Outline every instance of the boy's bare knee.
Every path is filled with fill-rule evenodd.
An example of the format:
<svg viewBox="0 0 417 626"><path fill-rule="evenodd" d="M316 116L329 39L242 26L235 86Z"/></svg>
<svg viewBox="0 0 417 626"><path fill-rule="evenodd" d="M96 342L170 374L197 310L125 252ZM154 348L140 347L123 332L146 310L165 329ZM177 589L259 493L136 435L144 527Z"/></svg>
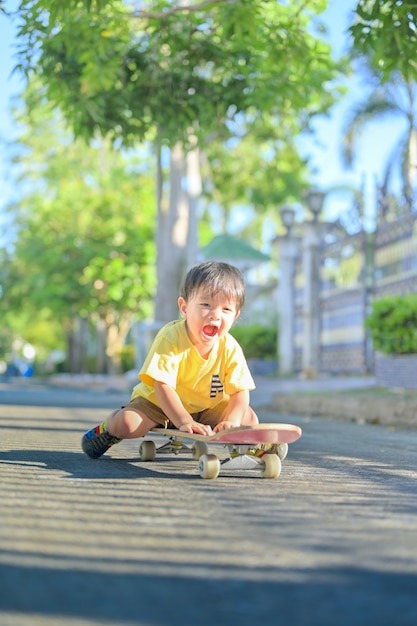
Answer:
<svg viewBox="0 0 417 626"><path fill-rule="evenodd" d="M257 426L255 425L259 424L259 420L256 414L251 407L248 407L247 411L246 412L245 417L242 423L244 425L253 426Z"/></svg>
<svg viewBox="0 0 417 626"><path fill-rule="evenodd" d="M140 437L144 436L155 424L148 418L144 415L132 409L120 409L112 413L107 423L108 430L113 435L122 439L126 439Z"/></svg>

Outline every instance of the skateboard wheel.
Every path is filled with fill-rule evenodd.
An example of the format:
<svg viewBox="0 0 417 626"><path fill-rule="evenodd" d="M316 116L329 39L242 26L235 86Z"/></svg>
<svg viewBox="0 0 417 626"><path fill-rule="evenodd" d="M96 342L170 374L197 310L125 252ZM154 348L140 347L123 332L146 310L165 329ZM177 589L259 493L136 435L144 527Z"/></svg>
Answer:
<svg viewBox="0 0 417 626"><path fill-rule="evenodd" d="M288 444L286 443L282 443L277 446L277 454L281 461L285 460L286 456L287 458L288 450Z"/></svg>
<svg viewBox="0 0 417 626"><path fill-rule="evenodd" d="M262 458L261 465L262 467L261 472L263 478L278 478L281 472L282 467L281 460L278 455L272 454L265 454Z"/></svg>
<svg viewBox="0 0 417 626"><path fill-rule="evenodd" d="M192 451L193 459L198 460L199 460L201 456L209 454L208 453L208 447L206 443L198 441L195 441L192 447Z"/></svg>
<svg viewBox="0 0 417 626"><path fill-rule="evenodd" d="M215 455L211 454L205 454L200 457L199 462L199 472L201 477L205 479L215 479L219 475L220 469L220 461Z"/></svg>
<svg viewBox="0 0 417 626"><path fill-rule="evenodd" d="M153 441L148 440L142 442L139 447L139 456L142 461L151 461L155 459L156 453L156 447Z"/></svg>

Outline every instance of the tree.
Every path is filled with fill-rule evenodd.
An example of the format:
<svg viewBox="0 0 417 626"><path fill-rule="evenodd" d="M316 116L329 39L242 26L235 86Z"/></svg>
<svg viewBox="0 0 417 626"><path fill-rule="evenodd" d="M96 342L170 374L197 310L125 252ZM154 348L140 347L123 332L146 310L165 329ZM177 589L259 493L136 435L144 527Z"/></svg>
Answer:
<svg viewBox="0 0 417 626"><path fill-rule="evenodd" d="M247 123L227 139L213 141L205 148L206 164L204 169L206 185L205 194L209 202L214 202L219 208L215 216L218 222L220 217L222 230L227 232L236 213L247 207L254 216L264 219L266 214L278 218L277 208L290 199L298 199L302 189L308 187L308 171L307 164L298 154L293 138L299 134L299 126L296 120L282 116L282 125L277 126L271 118L264 116L262 120L254 120L251 124ZM253 220L250 227L253 231Z"/></svg>
<svg viewBox="0 0 417 626"><path fill-rule="evenodd" d="M337 66L331 59L329 46L311 33L311 19L326 7L326 1L273 3L256 0L215 1L186 4L159 0L149 4L147 10L115 0L91 0L63 2L56 0L22 0L19 7L20 28L20 66L29 78L36 72L46 84L48 100L60 107L76 134L91 138L98 133L128 145L152 137L159 155L161 146L168 145L172 151L171 202L164 200L165 182L160 179L158 199L159 240L166 245L157 247L164 263L158 262L158 316L171 314L173 287L175 294L185 261L186 242L196 238L196 234L184 232L197 222L189 208L188 189L181 184L180 177L186 172L183 154L191 148L203 150L205 142L210 135L222 136L222 132L246 119L262 120L265 114L278 125L297 118L301 129L313 115L326 111L332 103ZM182 235L176 243L174 233Z"/></svg>
<svg viewBox="0 0 417 626"><path fill-rule="evenodd" d="M330 82L334 79L336 66L331 60L329 47L309 33L310 18L325 7L323 0L314 0L301 7L294 1L282 6L255 0L222 1L198 4L186 12L184 6L173 7L170 1L154 2L148 11L133 10L119 0L62 3L56 0L22 0L20 7L21 29L20 66L28 76L37 71L45 81L48 99L62 109L78 135L90 137L98 131L129 144L157 132L159 142L174 146L178 141L187 144L191 128L197 137L205 139L210 131L216 132L245 112L269 111L280 117L285 111L302 112L305 116L324 111L332 102ZM95 5L100 9L99 13L88 9Z"/></svg>
<svg viewBox="0 0 417 626"><path fill-rule="evenodd" d="M343 154L346 165L351 166L354 160L356 143L361 131L367 124L384 118L389 115L398 117L404 120L405 126L405 132L399 139L387 163L380 188L380 200L381 218L386 219L390 206L389 200L390 196L389 191L390 177L395 164L399 164L401 173L403 187L402 191L406 210L411 210L415 182L417 171L417 83L410 79L406 80L399 71L392 72L389 78L383 82L381 74L365 62L363 67L367 85L371 85L370 93L365 96L364 100L356 105L347 121L344 132L343 147Z"/></svg>
<svg viewBox="0 0 417 626"><path fill-rule="evenodd" d="M384 80L388 80L393 72L399 72L404 78L406 82L417 81L417 8L416 2L400 2L396 0L359 0L355 12L355 20L350 29L353 39L355 49L370 58L374 67L382 76Z"/></svg>
<svg viewBox="0 0 417 626"><path fill-rule="evenodd" d="M19 141L25 150L18 158L28 191L13 211L15 217L16 237L13 250L9 252L2 278L2 297L0 304L3 310L19 312L22 307L36 319L42 311L48 310L53 318L58 319L66 331L71 370L80 371L80 356L85 357L85 345L79 346L79 328L88 323L95 328L103 349L98 351L97 371L113 371L119 369L121 348L134 321L149 317L151 310L151 296L154 285L154 249L153 236L154 220L153 183L142 163L136 156L118 153L104 139L96 140L94 146L89 147L64 132L55 113L52 117L44 106L32 110L30 118L25 111L20 117L26 128ZM36 84L27 91L29 101ZM84 350L81 356L76 345Z"/></svg>

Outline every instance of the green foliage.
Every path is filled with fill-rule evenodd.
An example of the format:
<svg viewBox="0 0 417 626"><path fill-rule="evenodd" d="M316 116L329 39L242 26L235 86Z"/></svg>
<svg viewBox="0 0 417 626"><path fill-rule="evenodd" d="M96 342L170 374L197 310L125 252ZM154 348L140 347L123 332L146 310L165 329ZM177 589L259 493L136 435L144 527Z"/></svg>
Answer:
<svg viewBox="0 0 417 626"><path fill-rule="evenodd" d="M306 124L311 115L324 112L332 104L337 66L330 56L330 47L311 33L311 19L327 5L323 0L312 0L301 9L298 2L267 3L262 0L240 0L236 2L202 3L187 10L173 2L161 1L149 3L147 9L132 13L132 8L121 0L102 2L99 12L94 2L60 2L48 0L22 0L18 9L21 21L19 66L30 79L34 73L39 75L46 86L48 100L60 108L76 133L91 138L98 132L120 138L127 145L157 132L160 140L172 145L177 141L187 141L191 129L202 138L240 120L243 112L255 117L267 112L282 124L282 117L301 112Z"/></svg>
<svg viewBox="0 0 417 626"><path fill-rule="evenodd" d="M374 65L382 74L386 81L394 70L398 70L408 80L417 80L417 4L413 2L400 2L396 0L359 0L356 9L356 19L350 29L356 50L371 56Z"/></svg>
<svg viewBox="0 0 417 626"><path fill-rule="evenodd" d="M374 348L379 351L386 354L404 354L417 353L417 294L412 293L405 296L396 296L386 297L376 301L373 304L371 313L365 322L365 327L370 330Z"/></svg>
<svg viewBox="0 0 417 626"><path fill-rule="evenodd" d="M262 325L255 324L248 326L235 325L230 332L235 338L241 346L246 358L273 359L277 359L277 331L275 328L260 326Z"/></svg>
<svg viewBox="0 0 417 626"><path fill-rule="evenodd" d="M272 119L257 120L247 124L245 134L234 141L224 142L220 137L218 141L211 141L205 151L208 157L209 197L208 202L213 202L222 207L226 218L223 225L223 231L228 229L228 217L233 216L233 208L240 212L243 206L253 207L257 216L264 216L269 209L272 214L277 215L276 207L281 205L289 197L297 197L307 185L308 176L306 164L298 154L294 141L300 130L298 122L293 118L286 119L286 123L278 126L274 124Z"/></svg>
<svg viewBox="0 0 417 626"><path fill-rule="evenodd" d="M41 311L48 311L51 334L58 323L62 336L69 335L74 321L77 317L90 320L93 327L99 322L107 328L112 327L111 342L120 341L121 345L133 319L141 319L151 314L153 289L155 284L154 261L155 255L154 232L155 217L153 176L136 154L120 153L103 140L96 140L90 147L79 141L72 141L72 137L63 127L56 115L43 106L32 110L30 117L25 110L18 116L23 128L19 143L25 148L18 160L26 186L26 192L17 206L12 206L14 241L9 241L7 249L2 250L0 313L20 321L19 334L27 341ZM38 348L41 336L30 341ZM21 311L26 313L26 329ZM112 352L116 355L121 349L114 348Z"/></svg>
<svg viewBox="0 0 417 626"><path fill-rule="evenodd" d="M59 109L75 134L90 139L98 134L131 146L146 138L171 146L180 140L187 146L190 135L195 135L207 158L208 167L203 171L208 208L218 205L225 214L222 221L226 221L232 210L248 206L261 217L268 211L276 219L276 207L289 198L299 200L308 178L306 163L299 157L296 139L302 130L308 130L311 117L327 112L340 92L336 83L341 68L332 58L330 46L322 39L317 17L326 7L326 0L311 0L300 5L299 0L283 3L248 0L179 3L171 0L157 0L132 5L121 0L20 0L19 67L31 82L35 74L44 86L33 93L29 104L34 109L45 99Z"/></svg>

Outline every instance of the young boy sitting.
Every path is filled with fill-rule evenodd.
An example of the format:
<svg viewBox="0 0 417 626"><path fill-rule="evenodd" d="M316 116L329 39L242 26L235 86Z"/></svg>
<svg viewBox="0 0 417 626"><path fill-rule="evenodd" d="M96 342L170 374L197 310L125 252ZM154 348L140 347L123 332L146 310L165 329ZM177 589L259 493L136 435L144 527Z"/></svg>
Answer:
<svg viewBox="0 0 417 626"><path fill-rule="evenodd" d="M170 322L158 332L139 374L141 382L134 387L130 402L112 413L108 420L86 432L82 438L82 449L88 456L95 458L100 457L113 445L124 439L144 437L154 427L176 428L184 432L206 435L226 429L243 425L257 425L258 418L249 404L249 391L256 388L241 348L229 332L244 303L244 282L240 270L228 264L210 261L199 264L189 270L183 283L178 301L181 319Z"/></svg>

